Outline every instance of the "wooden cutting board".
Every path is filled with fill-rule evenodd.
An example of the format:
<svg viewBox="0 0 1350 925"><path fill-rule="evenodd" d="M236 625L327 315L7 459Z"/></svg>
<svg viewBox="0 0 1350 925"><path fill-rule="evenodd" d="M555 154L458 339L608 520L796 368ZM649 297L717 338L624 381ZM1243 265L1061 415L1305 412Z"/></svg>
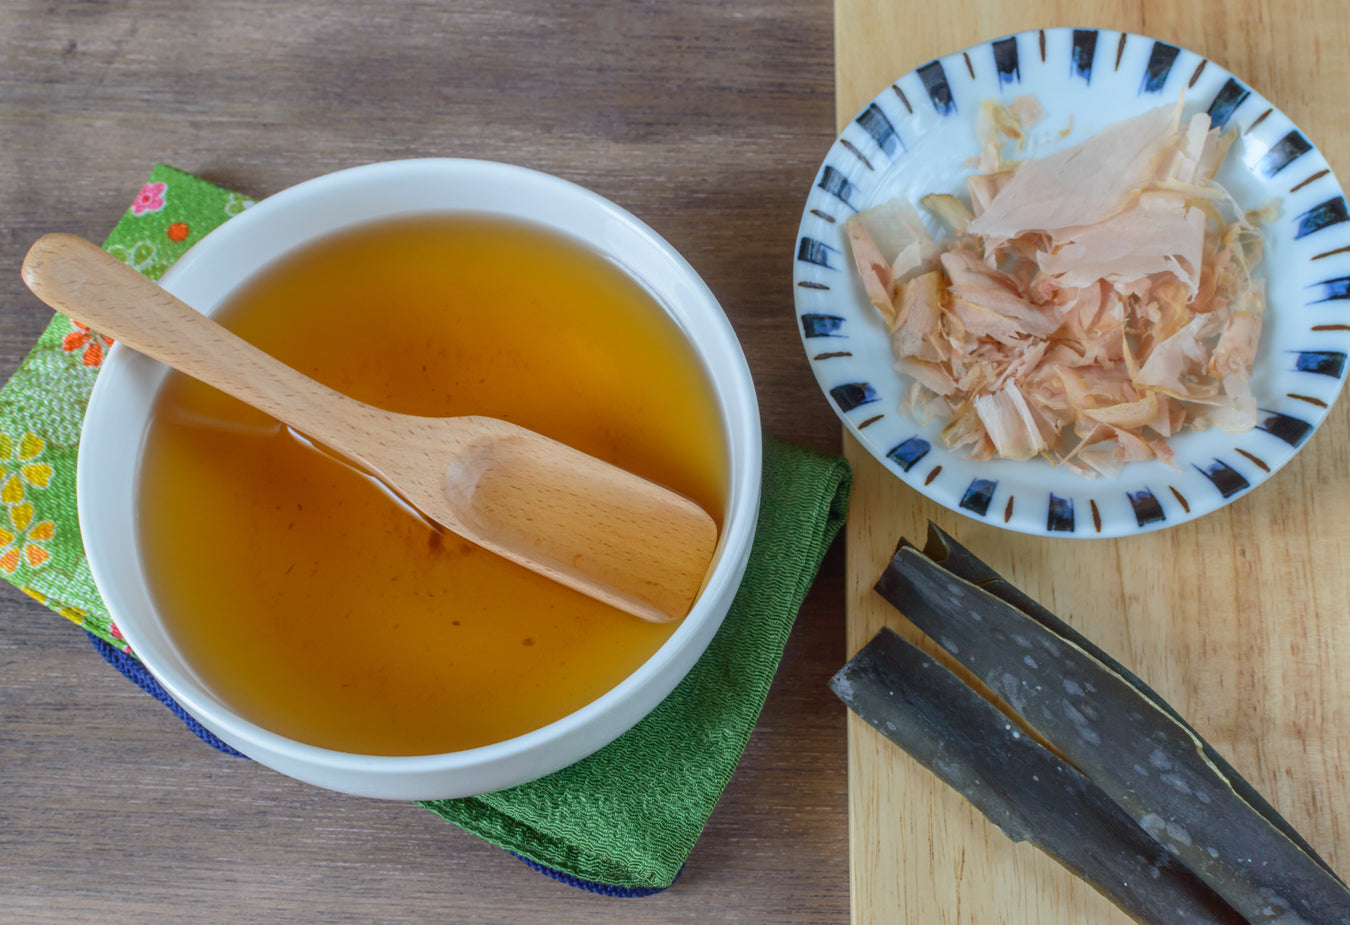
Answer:
<svg viewBox="0 0 1350 925"><path fill-rule="evenodd" d="M929 518L1127 665L1177 707L1287 817L1342 876L1350 871L1350 397L1342 397L1323 426L1288 466L1231 506L1189 524L1123 540L1038 539L1009 533L942 510L890 475L847 435L844 443L857 474L847 531L849 656L885 624L917 639L907 622L870 590L901 536L921 541ZM1013 32L1056 26L1096 27L1141 33L1189 48L1242 78L1286 113L1322 151L1343 184L1350 179L1350 4L1342 0L1196 2L1083 2L958 0L935 7L891 0L835 0L837 112L841 127L894 79L938 56ZM854 923L1031 923L1037 925L1129 922L1126 916L1036 849L1011 842L944 784L850 714L849 757L852 905Z"/></svg>

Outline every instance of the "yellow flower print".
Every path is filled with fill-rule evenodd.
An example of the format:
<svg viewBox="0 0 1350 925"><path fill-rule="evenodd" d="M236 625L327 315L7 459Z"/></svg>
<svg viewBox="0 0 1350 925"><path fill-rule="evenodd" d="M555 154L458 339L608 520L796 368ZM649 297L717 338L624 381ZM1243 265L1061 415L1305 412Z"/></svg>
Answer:
<svg viewBox="0 0 1350 925"><path fill-rule="evenodd" d="M10 528L0 527L0 570L12 575L23 561L33 568L38 568L51 559L49 551L42 545L53 538L57 532L54 521L46 520L34 523L34 511L31 503L25 502L8 508Z"/></svg>
<svg viewBox="0 0 1350 925"><path fill-rule="evenodd" d="M38 568L50 560L51 555L44 545L56 535L56 524L49 520L36 521L35 507L27 498L27 488L46 489L54 474L51 465L37 460L45 449L45 440L31 432L26 432L16 440L7 434L0 434L0 463L3 467L3 481L0 485L0 501L7 507L8 527L0 523L0 571L12 575L23 562L32 568Z"/></svg>
<svg viewBox="0 0 1350 925"><path fill-rule="evenodd" d="M53 468L49 464L36 460L45 449L45 441L39 436L31 432L26 432L16 441L8 435L0 433L0 463L4 469L4 479L0 487L0 501L7 505L15 505L25 501L26 495L25 485L40 489L46 488L53 475Z"/></svg>
<svg viewBox="0 0 1350 925"><path fill-rule="evenodd" d="M60 615L65 617L77 625L82 625L88 615L88 611L77 607L62 605L53 601L44 593L36 589L23 586L22 591L40 603L53 609Z"/></svg>

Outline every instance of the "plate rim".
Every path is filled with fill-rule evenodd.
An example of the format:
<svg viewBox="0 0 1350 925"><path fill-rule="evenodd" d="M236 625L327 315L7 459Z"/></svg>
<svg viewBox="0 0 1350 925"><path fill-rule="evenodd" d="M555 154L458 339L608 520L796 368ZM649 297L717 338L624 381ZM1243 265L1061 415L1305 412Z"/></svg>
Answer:
<svg viewBox="0 0 1350 925"><path fill-rule="evenodd" d="M849 413L878 399L867 379L850 384L857 387L842 394L832 360L852 356L849 351L818 350L823 342L856 318L819 311L841 298L817 278L825 270L845 273L848 306L864 316L875 312L863 297L848 247L839 248L845 209L860 210L849 199L862 188L852 182L863 168L878 178L883 175L870 161L894 168L896 150L903 161L909 149L901 138L903 128L913 128L919 141L957 113L962 95L997 73L997 93L979 92L978 96L1011 99L1025 91L1018 54L1025 48L1041 54L1035 65L1048 68L1047 45L1059 52L1070 48L1070 68L1082 67L1082 47L1091 42L1085 81L1091 93L1092 55L1115 46L1115 74L1130 42L1132 59L1141 45L1150 50L1136 97L1155 92L1158 104L1176 100L1179 92L1162 93L1173 71L1176 85L1190 66L1194 71L1182 93L1194 87L1207 69L1206 87L1221 86L1209 106L1217 125L1252 120L1242 130L1244 137L1261 124L1288 127L1289 135L1278 135L1281 143L1296 135L1298 147L1264 182L1305 156L1323 169L1282 196L1282 200L1317 179L1330 193L1320 208L1337 204L1339 212L1307 235L1337 224L1345 232L1345 194L1324 156L1290 118L1224 67L1184 47L1136 33L1066 26L1010 33L934 59L892 80L845 123L817 168L794 240L793 291L799 337L816 381L841 422L864 449L895 477L941 506L982 523L1025 534L1069 538L1110 538L1150 532L1185 523L1224 507L1268 481L1302 449L1325 421L1344 387L1350 326L1326 338L1342 349L1328 352L1339 357L1332 387L1321 396L1297 396L1310 404L1298 418L1262 407L1257 428L1277 437L1273 451L1260 456L1233 446L1230 453L1240 454L1240 469L1216 457L1209 472L1186 460L1216 491L1189 501L1174 487L1161 501L1149 485L1132 494L1123 475L1142 476L1144 466L1156 472L1162 463L1127 463L1120 474L1068 485L1068 523L1056 522L1056 502L1065 502L1049 488L1043 524L1022 514L1014 521L1011 493L1003 517L992 503L999 482L1009 477L1007 468L989 478L973 477L960 497L948 484L933 487L946 463L962 468L1004 465L1010 461L978 461L921 437L921 425L896 407L859 422ZM863 431L890 412L908 423L912 436L889 448ZM1104 519L1096 501L1108 490L1115 496L1110 516ZM968 505L972 491L980 481L989 483L989 493ZM935 466L918 467L918 461L936 450ZM1134 517L1122 513L1120 497L1128 498ZM1290 371L1267 369L1264 373L1277 380ZM1279 277L1301 278L1303 271L1296 267ZM1267 157L1281 145L1270 141L1262 151ZM1086 502L1076 517L1072 508L1075 500ZM1349 282L1350 276L1308 286ZM1106 92L1121 93L1117 78ZM1191 438L1213 439L1214 429ZM1350 293L1338 293L1319 301L1350 297ZM1298 353L1298 364L1316 350ZM910 456L901 448L915 440ZM1179 470L1194 484L1196 476L1185 470ZM833 228L833 235L820 234L822 227ZM973 60L982 62L979 79ZM1308 224L1310 212L1297 216Z"/></svg>

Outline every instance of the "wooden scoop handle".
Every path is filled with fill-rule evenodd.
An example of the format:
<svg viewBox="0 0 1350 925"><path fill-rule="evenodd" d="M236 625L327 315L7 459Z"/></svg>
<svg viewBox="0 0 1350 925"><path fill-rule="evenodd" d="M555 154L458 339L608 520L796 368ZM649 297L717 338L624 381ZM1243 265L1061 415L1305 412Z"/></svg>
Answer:
<svg viewBox="0 0 1350 925"><path fill-rule="evenodd" d="M95 330L265 412L375 474L430 519L516 562L644 619L659 621L685 616L696 597L716 547L717 528L712 518L692 501L633 474L509 422L477 416L425 418L387 412L345 396L301 374L213 322L93 244L68 234L51 234L33 244L22 267L25 283L48 305Z"/></svg>
<svg viewBox="0 0 1350 925"><path fill-rule="evenodd" d="M96 331L249 404L363 464L370 465L359 450L372 408L310 379L212 321L97 246L75 235L56 233L41 237L30 249L21 268L24 282L37 296L54 309Z"/></svg>

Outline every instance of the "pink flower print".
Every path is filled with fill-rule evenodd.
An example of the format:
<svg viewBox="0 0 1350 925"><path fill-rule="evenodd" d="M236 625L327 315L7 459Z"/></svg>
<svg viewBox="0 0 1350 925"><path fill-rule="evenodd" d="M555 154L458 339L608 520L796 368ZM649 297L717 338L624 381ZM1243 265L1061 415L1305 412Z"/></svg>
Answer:
<svg viewBox="0 0 1350 925"><path fill-rule="evenodd" d="M131 214L139 216L147 213L161 211L165 206L165 194L167 187L165 182L147 183L137 195L131 206Z"/></svg>

